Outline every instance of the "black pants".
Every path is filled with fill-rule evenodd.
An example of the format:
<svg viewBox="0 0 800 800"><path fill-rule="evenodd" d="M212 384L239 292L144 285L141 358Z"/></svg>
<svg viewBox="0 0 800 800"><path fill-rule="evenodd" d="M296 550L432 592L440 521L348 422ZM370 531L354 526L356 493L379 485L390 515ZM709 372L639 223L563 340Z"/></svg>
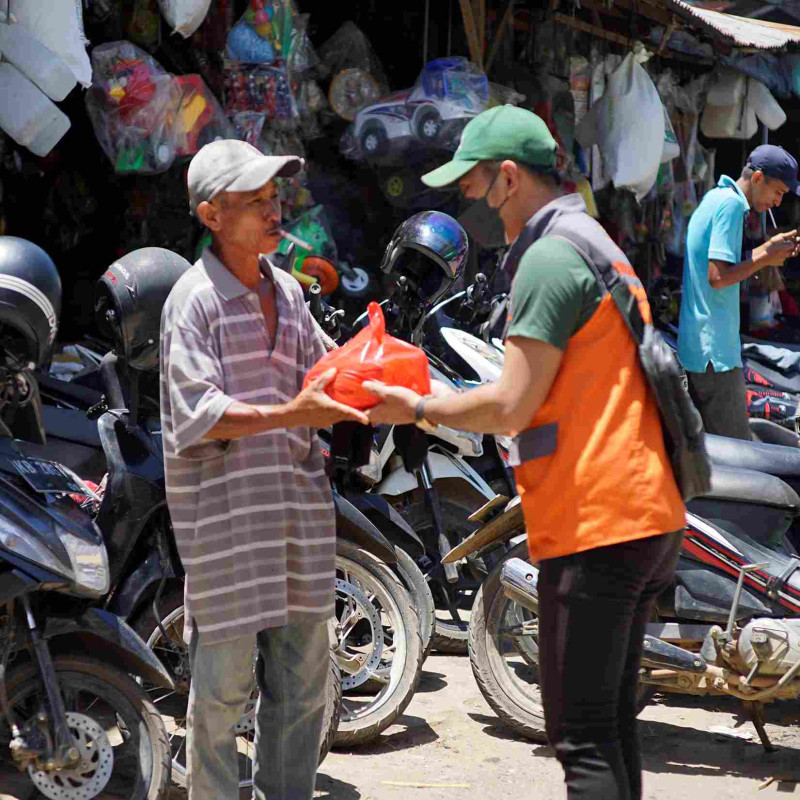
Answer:
<svg viewBox="0 0 800 800"><path fill-rule="evenodd" d="M569 800L638 800L641 796L641 763L636 721L638 672L645 627L650 620L654 598L670 585L684 535L679 531L542 561L538 581L541 679L547 735L564 770Z"/></svg>
<svg viewBox="0 0 800 800"><path fill-rule="evenodd" d="M705 373L687 372L690 395L702 418L706 433L751 441L744 374L742 368L715 372L710 363Z"/></svg>

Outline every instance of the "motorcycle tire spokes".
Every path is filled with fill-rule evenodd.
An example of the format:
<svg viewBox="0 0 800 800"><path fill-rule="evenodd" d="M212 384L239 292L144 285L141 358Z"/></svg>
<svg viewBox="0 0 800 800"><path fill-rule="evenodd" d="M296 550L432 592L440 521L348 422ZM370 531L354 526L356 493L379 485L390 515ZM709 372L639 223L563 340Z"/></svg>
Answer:
<svg viewBox="0 0 800 800"><path fill-rule="evenodd" d="M188 648L183 639L184 607L180 606L169 611L147 640L148 645L168 668L176 684L176 690L171 691L145 683L144 688L153 703L164 718L171 747L173 780L180 785L186 785L186 750L187 716L190 685L190 672ZM234 727L239 764L240 788L250 788L253 784L253 761L255 754L255 709L258 693L255 687L244 714ZM169 641L164 642L161 627L168 634Z"/></svg>
<svg viewBox="0 0 800 800"><path fill-rule="evenodd" d="M421 671L423 653L419 622L408 592L385 564L348 541L341 538L337 543L336 566L337 589L336 593L335 618L332 622L334 656L342 672L343 694L341 719L334 745L340 747L359 745L373 740L402 714L413 696Z"/></svg>
<svg viewBox="0 0 800 800"><path fill-rule="evenodd" d="M335 655L342 674L343 706L341 722L352 723L371 714L387 701L399 676L397 666L404 662L407 643L400 612L395 601L381 584L361 565L337 558L336 603L336 638Z"/></svg>

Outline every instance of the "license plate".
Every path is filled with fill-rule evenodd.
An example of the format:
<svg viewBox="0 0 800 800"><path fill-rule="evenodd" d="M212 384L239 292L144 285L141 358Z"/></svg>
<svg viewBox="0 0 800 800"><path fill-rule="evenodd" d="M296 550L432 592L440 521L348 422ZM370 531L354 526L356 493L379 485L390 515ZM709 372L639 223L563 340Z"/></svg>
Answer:
<svg viewBox="0 0 800 800"><path fill-rule="evenodd" d="M46 493L65 493L86 494L86 487L77 482L71 474L55 462L24 456L19 456L7 459L16 472L36 491Z"/></svg>

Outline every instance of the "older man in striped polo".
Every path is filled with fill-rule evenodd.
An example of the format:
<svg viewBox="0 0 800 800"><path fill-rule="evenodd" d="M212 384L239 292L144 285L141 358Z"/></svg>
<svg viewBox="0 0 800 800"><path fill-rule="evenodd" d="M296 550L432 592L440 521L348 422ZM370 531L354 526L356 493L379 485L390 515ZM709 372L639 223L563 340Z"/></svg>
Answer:
<svg viewBox="0 0 800 800"><path fill-rule="evenodd" d="M244 142L229 140L208 144L196 154L187 172L190 207L212 234L212 245L174 287L163 311L161 350L161 402L168 504L186 577L185 637L189 643L192 675L188 717L187 763L189 800L238 800L238 764L233 727L244 711L253 685L253 651L258 648L256 676L261 694L256 712L255 800L309 800L313 795L329 666L327 620L332 612L335 541L335 523L331 492L314 429L344 420L366 421L364 415L331 400L324 392L334 370L301 392L304 374L324 352L297 282L267 260L280 243L281 209L274 178L295 174L304 162L293 156L267 157Z"/></svg>

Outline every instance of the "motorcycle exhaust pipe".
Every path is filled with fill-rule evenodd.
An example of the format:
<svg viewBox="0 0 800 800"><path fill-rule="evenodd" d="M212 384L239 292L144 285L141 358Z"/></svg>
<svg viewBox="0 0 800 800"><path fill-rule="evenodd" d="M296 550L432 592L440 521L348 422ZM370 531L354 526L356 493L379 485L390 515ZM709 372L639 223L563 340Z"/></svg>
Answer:
<svg viewBox="0 0 800 800"><path fill-rule="evenodd" d="M538 614L538 596L536 590L539 572L536 567L518 558L512 558L505 562L501 570L500 580L505 594L509 599L513 600L532 612Z"/></svg>
<svg viewBox="0 0 800 800"><path fill-rule="evenodd" d="M705 673L708 669L708 664L700 653L694 653L661 640L649 635L645 635L643 647L642 666L654 669L669 669L695 673Z"/></svg>

